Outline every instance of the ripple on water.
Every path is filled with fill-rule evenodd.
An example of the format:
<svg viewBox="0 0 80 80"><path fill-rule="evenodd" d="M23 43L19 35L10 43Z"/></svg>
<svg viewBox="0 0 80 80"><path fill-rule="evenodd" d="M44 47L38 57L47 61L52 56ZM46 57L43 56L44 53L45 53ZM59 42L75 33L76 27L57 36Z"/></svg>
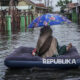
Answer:
<svg viewBox="0 0 80 80"><path fill-rule="evenodd" d="M80 78L80 72L79 72L80 70L79 69L73 70L54 70L48 71L50 70L45 71L47 70L43 71L45 70L38 71L34 70L36 71L31 71L26 69L18 70L14 69L16 70L7 69L6 65L5 67L4 65L4 61L5 57L11 53L11 52L15 50L15 48L20 47L18 46L23 46L36 47L36 44L39 36L40 30L40 28L35 28L34 31L30 32L31 31L25 32L18 32L14 34L8 35L10 34L0 35L0 80L32 80L30 79L35 80L61 80L59 79L64 80L79 80ZM77 49L79 52L80 54L80 29L77 25L72 23L73 24L63 25L56 25L51 27L53 30L53 36L55 36L58 40L59 44L62 45L66 44L66 45L71 42Z"/></svg>

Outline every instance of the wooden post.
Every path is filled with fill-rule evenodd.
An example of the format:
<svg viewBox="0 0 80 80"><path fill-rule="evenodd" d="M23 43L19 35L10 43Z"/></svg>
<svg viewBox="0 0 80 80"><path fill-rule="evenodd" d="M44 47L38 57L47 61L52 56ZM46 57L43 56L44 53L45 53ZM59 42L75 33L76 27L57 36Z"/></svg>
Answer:
<svg viewBox="0 0 80 80"><path fill-rule="evenodd" d="M72 17L72 21L76 23L77 21L78 16L77 18L76 8L73 8Z"/></svg>
<svg viewBox="0 0 80 80"><path fill-rule="evenodd" d="M0 17L0 32L1 30L1 20L2 22L1 18L1 14Z"/></svg>
<svg viewBox="0 0 80 80"><path fill-rule="evenodd" d="M32 18L30 13L30 24L32 22Z"/></svg>
<svg viewBox="0 0 80 80"><path fill-rule="evenodd" d="M26 22L27 28L29 23L28 18L28 14L26 17ZM28 32L28 27L27 30Z"/></svg>
<svg viewBox="0 0 80 80"><path fill-rule="evenodd" d="M27 29L26 18L26 12L24 12L25 18L25 33Z"/></svg>
<svg viewBox="0 0 80 80"><path fill-rule="evenodd" d="M20 28L22 32L25 32L25 17L26 16L22 15L20 17Z"/></svg>
<svg viewBox="0 0 80 80"><path fill-rule="evenodd" d="M80 6L78 6L78 25L80 25Z"/></svg>
<svg viewBox="0 0 80 80"><path fill-rule="evenodd" d="M33 19L35 19L35 15L34 14Z"/></svg>
<svg viewBox="0 0 80 80"><path fill-rule="evenodd" d="M6 29L7 31L11 31L11 17L12 16L8 15L6 17Z"/></svg>
<svg viewBox="0 0 80 80"><path fill-rule="evenodd" d="M5 11L2 10L1 13L1 31L4 31L5 29L5 21L6 23L5 18Z"/></svg>

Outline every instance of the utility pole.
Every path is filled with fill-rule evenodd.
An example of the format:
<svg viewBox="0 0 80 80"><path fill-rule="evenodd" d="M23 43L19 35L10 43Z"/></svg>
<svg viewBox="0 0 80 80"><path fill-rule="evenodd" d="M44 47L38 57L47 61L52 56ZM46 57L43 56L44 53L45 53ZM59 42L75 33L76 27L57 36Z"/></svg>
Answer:
<svg viewBox="0 0 80 80"><path fill-rule="evenodd" d="M47 2L48 1L44 0L46 8L47 6L47 4L46 6Z"/></svg>
<svg viewBox="0 0 80 80"><path fill-rule="evenodd" d="M42 0L38 0L40 4L42 1Z"/></svg>
<svg viewBox="0 0 80 80"><path fill-rule="evenodd" d="M50 6L52 6L52 1L54 0L47 0L47 4L48 8Z"/></svg>
<svg viewBox="0 0 80 80"><path fill-rule="evenodd" d="M49 1L51 0L48 0L48 3L47 4L49 8Z"/></svg>
<svg viewBox="0 0 80 80"><path fill-rule="evenodd" d="M53 0L51 0L51 7L53 7Z"/></svg>
<svg viewBox="0 0 80 80"><path fill-rule="evenodd" d="M77 0L77 4L79 1Z"/></svg>
<svg viewBox="0 0 80 80"><path fill-rule="evenodd" d="M2 5L0 1L1 11L2 9Z"/></svg>

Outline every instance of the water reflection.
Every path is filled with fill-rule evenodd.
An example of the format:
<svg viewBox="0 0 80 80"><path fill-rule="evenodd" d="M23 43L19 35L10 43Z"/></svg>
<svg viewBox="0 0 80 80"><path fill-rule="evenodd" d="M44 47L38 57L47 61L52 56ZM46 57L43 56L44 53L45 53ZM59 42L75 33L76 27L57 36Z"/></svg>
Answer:
<svg viewBox="0 0 80 80"><path fill-rule="evenodd" d="M79 71L78 73L79 69L77 71L77 69L63 70L49 69L31 69L33 70L27 69L8 69L6 72L5 76L4 77L5 80L79 80L80 78L80 73Z"/></svg>
<svg viewBox="0 0 80 80"><path fill-rule="evenodd" d="M20 69L16 70L18 69L13 70L9 69L4 65L4 61L5 57L11 53L11 52L15 50L15 48L22 46L32 47L36 47L37 40L39 36L39 32L40 28L36 28L33 30L29 30L26 32L20 32L16 31L12 32L0 32L0 80L42 80L40 79L45 80L52 80L50 79L55 80L53 79L58 80L68 80L72 79L73 80L80 79L80 74L79 76L80 72L79 71L80 69L66 70L44 70L46 69L41 70L39 69L38 71L34 70L36 71L32 71L27 69L22 69L22 70ZM71 25L67 24L69 25L62 25L52 26L53 31L53 35L57 38L60 45L62 45L66 44L66 45L71 42L72 42L73 46L75 46L77 49L80 54L80 51L80 27L79 27L75 24L69 24Z"/></svg>
<svg viewBox="0 0 80 80"><path fill-rule="evenodd" d="M6 72L4 79L9 80L26 80L28 75L30 75L32 73L28 70L30 69L8 69ZM22 74L23 74L23 75L22 76ZM31 80L31 77L30 78Z"/></svg>

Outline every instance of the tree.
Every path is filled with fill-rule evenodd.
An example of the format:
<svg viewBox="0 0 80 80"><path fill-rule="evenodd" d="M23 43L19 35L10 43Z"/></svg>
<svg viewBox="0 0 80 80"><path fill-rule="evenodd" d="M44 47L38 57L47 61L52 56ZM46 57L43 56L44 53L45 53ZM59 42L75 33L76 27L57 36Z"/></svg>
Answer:
<svg viewBox="0 0 80 80"><path fill-rule="evenodd" d="M53 8L52 7L48 7L48 11L51 12L53 12Z"/></svg>
<svg viewBox="0 0 80 80"><path fill-rule="evenodd" d="M60 10L63 14L65 7L66 9L66 5L69 3L72 3L72 0L60 0L58 1L56 6L60 6Z"/></svg>

